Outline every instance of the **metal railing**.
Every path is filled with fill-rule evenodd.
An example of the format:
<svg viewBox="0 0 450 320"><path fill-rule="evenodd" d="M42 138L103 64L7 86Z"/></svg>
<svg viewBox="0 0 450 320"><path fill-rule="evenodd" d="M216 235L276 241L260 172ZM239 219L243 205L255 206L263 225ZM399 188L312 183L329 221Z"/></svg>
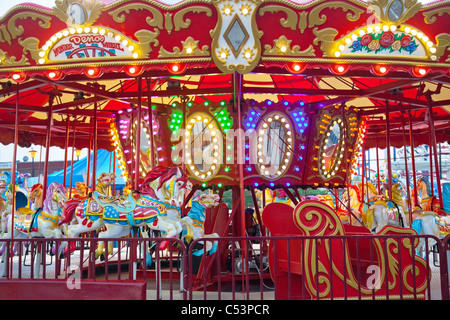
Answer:
<svg viewBox="0 0 450 320"><path fill-rule="evenodd" d="M241 300L306 299L438 299L450 300L447 256L450 236L442 240L429 236L395 235L381 235L314 237L299 236L285 237L238 237L197 239L187 246L177 239L129 237L125 238L27 239L1 239L0 244L4 252L0 266L3 279L18 279L24 281L62 279L114 281L147 280L147 299L169 299L190 300L194 299ZM425 251L420 253L425 259L418 258L416 250L411 243L424 242ZM99 257L96 251L102 241L105 250L109 248L110 252ZM166 242L170 242L166 249L160 249ZM215 252L210 255L210 248L215 248Z"/></svg>

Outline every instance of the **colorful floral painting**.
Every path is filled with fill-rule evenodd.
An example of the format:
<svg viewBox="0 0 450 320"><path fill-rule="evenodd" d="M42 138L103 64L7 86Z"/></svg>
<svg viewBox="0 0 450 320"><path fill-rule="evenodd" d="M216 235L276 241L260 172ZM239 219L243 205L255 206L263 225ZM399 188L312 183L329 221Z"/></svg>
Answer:
<svg viewBox="0 0 450 320"><path fill-rule="evenodd" d="M405 51L411 54L418 49L418 45L415 40L410 37L412 36L402 33L396 33L396 34L391 31L386 31L380 34L365 34L362 36L357 38L350 46L351 52L364 51L377 54L382 51L388 50L390 54L391 53L396 51L400 52Z"/></svg>

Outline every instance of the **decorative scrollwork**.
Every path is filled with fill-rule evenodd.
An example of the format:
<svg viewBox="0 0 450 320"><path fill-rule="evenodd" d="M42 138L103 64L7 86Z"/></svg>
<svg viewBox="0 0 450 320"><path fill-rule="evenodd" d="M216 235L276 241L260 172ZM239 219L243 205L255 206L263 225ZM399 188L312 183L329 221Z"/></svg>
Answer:
<svg viewBox="0 0 450 320"><path fill-rule="evenodd" d="M296 56L315 56L315 50L311 44L306 50L300 51L300 46L296 45L291 48L291 44L292 40L288 40L283 34L279 39L274 40L274 46L266 45L264 46L265 50L263 53L265 55L273 55Z"/></svg>

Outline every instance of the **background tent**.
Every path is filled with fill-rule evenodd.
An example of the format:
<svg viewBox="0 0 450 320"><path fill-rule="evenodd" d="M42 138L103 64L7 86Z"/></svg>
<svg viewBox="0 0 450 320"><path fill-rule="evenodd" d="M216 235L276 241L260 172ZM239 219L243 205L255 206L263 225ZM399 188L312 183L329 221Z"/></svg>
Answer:
<svg viewBox="0 0 450 320"><path fill-rule="evenodd" d="M121 175L123 171L117 166L119 165L118 160L114 158L113 153L103 149L97 150L96 178L102 173L114 171L113 164L113 158L114 162L116 177L115 190L122 190L125 185L125 181ZM73 164L73 168L72 187L75 187L76 182L86 182L87 174L87 168L88 158L84 157ZM48 175L48 184L54 182L63 183L64 179L64 170L61 170ZM71 167L68 165L66 175L66 185L70 185ZM90 182L92 185L93 157L93 152L90 155ZM29 185L32 185L37 182L37 177L29 178Z"/></svg>

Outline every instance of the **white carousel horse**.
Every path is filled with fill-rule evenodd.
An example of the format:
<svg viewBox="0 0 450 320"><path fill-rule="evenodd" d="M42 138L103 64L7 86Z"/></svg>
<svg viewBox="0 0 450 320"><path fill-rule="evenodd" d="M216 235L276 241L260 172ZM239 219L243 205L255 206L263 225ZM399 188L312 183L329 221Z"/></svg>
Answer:
<svg viewBox="0 0 450 320"><path fill-rule="evenodd" d="M128 235L132 227L147 226L151 229L164 232L166 238L175 237L182 232L182 223L187 227L189 239L193 236L192 223L188 217L178 221L169 219L170 215L180 214L186 193L190 191L193 186L178 167L167 168L159 166L148 172L139 191L135 191L123 196L109 197L94 191L90 197L78 205L75 210L66 210L66 221L71 221L74 213L78 224L70 224L67 229L67 236L71 238L83 233L97 230L106 225L106 231L99 232L99 238L120 237ZM103 245L101 241L96 251L96 259L103 254ZM168 246L168 242L161 242L161 250ZM109 244L108 253L112 250L112 243Z"/></svg>
<svg viewBox="0 0 450 320"><path fill-rule="evenodd" d="M60 224L60 220L63 216L63 209L67 199L64 187L60 184L55 182L50 184L47 190L47 196L42 204L42 208L37 208L35 211L24 207L18 209L14 214L14 227L12 224L12 220L10 217L7 222L7 232L4 236L5 239L10 238L12 232L12 238L17 239L21 239L33 237L56 238L63 238L64 236ZM39 274L40 258L37 256L35 272L36 276ZM2 259L5 252L5 243L1 250ZM64 248L65 243L61 243L60 249ZM42 193L37 192L36 196L42 196ZM41 201L40 199L35 199L35 203ZM41 187L36 187L35 190L39 189Z"/></svg>

